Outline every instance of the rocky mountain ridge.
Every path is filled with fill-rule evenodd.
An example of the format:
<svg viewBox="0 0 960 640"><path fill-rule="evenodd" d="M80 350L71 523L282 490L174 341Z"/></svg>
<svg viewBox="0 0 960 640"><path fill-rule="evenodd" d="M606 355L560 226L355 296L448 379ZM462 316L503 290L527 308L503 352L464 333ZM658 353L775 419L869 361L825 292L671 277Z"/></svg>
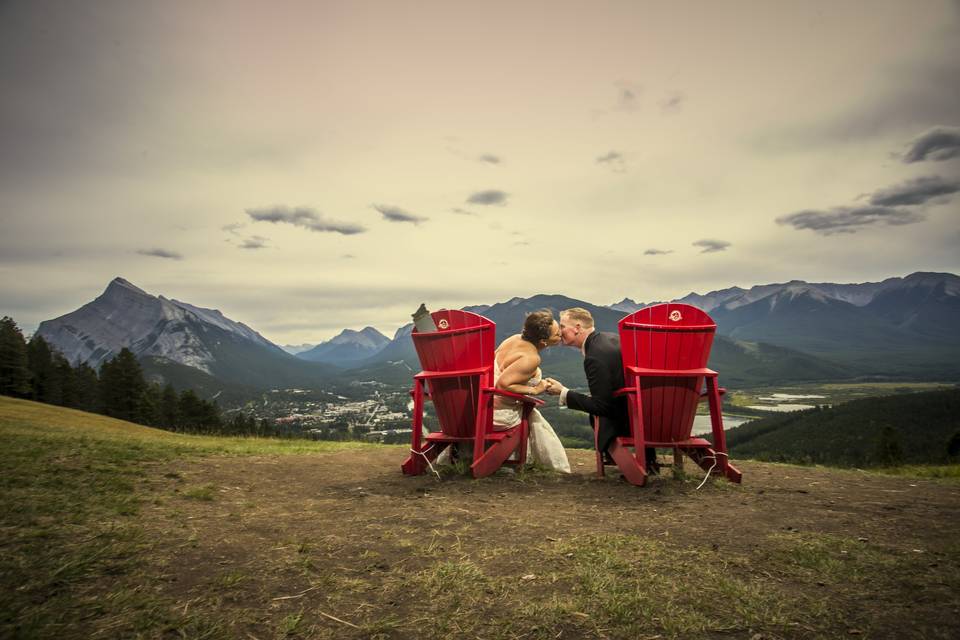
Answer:
<svg viewBox="0 0 960 640"><path fill-rule="evenodd" d="M317 345L311 349L296 354L298 358L309 361L344 365L373 356L386 346L391 340L373 327L368 326L361 330L344 329L341 333L330 340Z"/></svg>
<svg viewBox="0 0 960 640"><path fill-rule="evenodd" d="M127 347L141 360L184 366L210 376L240 384L269 386L307 380L320 381L330 372L321 365L298 360L246 325L227 318L220 311L150 294L119 277L110 282L103 294L73 312L41 323L36 333L61 352L72 363L85 362L95 368Z"/></svg>
<svg viewBox="0 0 960 640"><path fill-rule="evenodd" d="M772 379L792 375L775 367L776 361L798 363L795 369L826 378L853 375L896 375L907 372L925 375L960 373L960 340L954 327L960 326L960 278L952 274L918 272L902 278L890 278L881 282L853 284L791 282L720 290L701 295L693 293L677 300L707 309L719 325L715 352L750 373L741 379ZM82 361L96 367L126 346L151 367L169 370L186 367L200 375L260 387L316 384L343 368L388 377L407 376L406 369L418 366L409 336L412 324L401 326L390 340L372 326L359 330L346 329L336 337L293 356L245 324L227 318L219 311L149 294L123 278L115 278L98 298L70 313L42 323L36 331L74 363ZM492 304L464 307L495 320L499 340L519 330L527 313L539 308L562 309L578 305L592 311L601 330L614 331L622 315L643 305L627 298L614 305L602 306L556 294L544 294ZM545 351L545 361L577 370L575 353L566 348ZM767 344L760 350L748 345Z"/></svg>

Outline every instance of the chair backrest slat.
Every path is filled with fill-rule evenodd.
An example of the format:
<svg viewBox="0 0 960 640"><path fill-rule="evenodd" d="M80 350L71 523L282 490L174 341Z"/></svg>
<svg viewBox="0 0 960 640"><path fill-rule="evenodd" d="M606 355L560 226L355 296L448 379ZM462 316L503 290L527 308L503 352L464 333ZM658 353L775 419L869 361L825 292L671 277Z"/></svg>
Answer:
<svg viewBox="0 0 960 640"><path fill-rule="evenodd" d="M700 369L706 367L717 326L706 313L690 305L667 303L644 308L622 319L619 324L619 330L625 370L625 382L629 387L636 384L635 376L629 372L628 367L670 370ZM667 377L641 377L641 391L645 436L648 440L658 442L675 442L689 439L703 383L703 377Z"/></svg>
<svg viewBox="0 0 960 640"><path fill-rule="evenodd" d="M441 429L447 435L455 437L469 437L474 435L476 415L481 385L492 385L495 324L485 317L469 312L457 310L440 310L430 314L439 331L422 333L414 329L411 335L424 373L445 372L469 369L483 369L483 373L427 381L427 385Z"/></svg>

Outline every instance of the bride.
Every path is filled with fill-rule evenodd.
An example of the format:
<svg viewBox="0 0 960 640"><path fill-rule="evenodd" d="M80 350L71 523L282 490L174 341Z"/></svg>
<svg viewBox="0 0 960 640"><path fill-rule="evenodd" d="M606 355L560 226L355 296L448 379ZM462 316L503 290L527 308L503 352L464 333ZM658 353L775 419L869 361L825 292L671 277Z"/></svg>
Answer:
<svg viewBox="0 0 960 640"><path fill-rule="evenodd" d="M550 383L543 379L540 367L542 349L561 343L560 328L549 310L540 310L527 315L522 332L506 338L496 350L494 361L494 384L497 389L527 395L538 395L549 389ZM563 445L551 426L538 410L532 409L529 418L528 459L554 470L570 474L571 469ZM520 401L495 395L493 421L494 429L505 429L520 424L522 405Z"/></svg>
<svg viewBox="0 0 960 640"><path fill-rule="evenodd" d="M526 318L522 332L509 337L500 344L495 353L493 369L495 388L526 395L538 395L550 388L550 383L543 379L539 366L541 362L540 351L561 342L560 328L548 309L531 313ZM551 426L538 410L533 409L529 415L527 458L548 468L569 474L571 470L564 447ZM513 399L494 395L493 428L500 431L521 423L522 403ZM444 448L435 461L439 464L451 464L454 446ZM461 443L458 457L469 454L472 448L468 443Z"/></svg>

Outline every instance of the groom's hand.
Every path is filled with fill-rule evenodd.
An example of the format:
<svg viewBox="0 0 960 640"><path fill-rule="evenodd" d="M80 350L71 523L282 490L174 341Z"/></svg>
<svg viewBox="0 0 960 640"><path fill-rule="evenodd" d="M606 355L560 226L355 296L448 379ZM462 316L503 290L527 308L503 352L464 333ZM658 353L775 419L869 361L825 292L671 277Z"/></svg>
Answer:
<svg viewBox="0 0 960 640"><path fill-rule="evenodd" d="M546 392L551 395L560 395L560 394L564 388L562 384L558 381L552 378L546 378L547 385Z"/></svg>

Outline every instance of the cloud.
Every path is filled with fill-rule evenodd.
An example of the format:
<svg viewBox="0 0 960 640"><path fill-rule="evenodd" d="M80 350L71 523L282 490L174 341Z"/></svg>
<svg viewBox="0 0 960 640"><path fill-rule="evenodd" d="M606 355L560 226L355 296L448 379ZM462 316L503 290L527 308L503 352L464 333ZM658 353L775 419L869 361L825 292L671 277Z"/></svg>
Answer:
<svg viewBox="0 0 960 640"><path fill-rule="evenodd" d="M659 255L665 255L670 254L674 252L673 250L664 250L652 248L644 251L644 255L648 255L652 256Z"/></svg>
<svg viewBox="0 0 960 640"><path fill-rule="evenodd" d="M617 151L611 151L604 155L596 158L596 163L608 165L613 171L620 173L625 172L626 168L625 165L625 161L622 154Z"/></svg>
<svg viewBox="0 0 960 640"><path fill-rule="evenodd" d="M940 37L924 42L929 46L923 55L892 65L884 65L871 69L862 80L871 82L871 89L861 91L859 99L848 102L832 115L803 120L789 119L789 124L782 122L773 129L754 136L754 143L766 151L780 152L812 148L834 148L838 143L847 144L868 140L902 135L902 131L925 131L932 127L939 129L942 122L956 124L960 106L960 94L957 90L960 67L960 20L944 21Z"/></svg>
<svg viewBox="0 0 960 640"><path fill-rule="evenodd" d="M685 100L685 95L679 92L677 92L664 99L659 103L662 111L668 113L679 112Z"/></svg>
<svg viewBox="0 0 960 640"><path fill-rule="evenodd" d="M621 81L616 84L618 90L617 103L616 108L623 111L636 111L639 107L639 96L642 91L642 87L632 83Z"/></svg>
<svg viewBox="0 0 960 640"><path fill-rule="evenodd" d="M301 207L273 206L275 207L249 208L244 211L255 221L290 224L317 232L331 232L349 235L365 232L365 228L359 225L328 220L321 214L311 208Z"/></svg>
<svg viewBox="0 0 960 640"><path fill-rule="evenodd" d="M492 205L505 206L509 194L499 190L485 190L476 192L469 196L466 202L469 204L474 204L487 206Z"/></svg>
<svg viewBox="0 0 960 640"><path fill-rule="evenodd" d="M180 253L158 248L151 249L141 249L136 252L141 255L160 258L178 260L182 260L183 256Z"/></svg>
<svg viewBox="0 0 960 640"><path fill-rule="evenodd" d="M502 162L501 158L495 155L491 154L483 154L477 159L481 162L492 164L499 164Z"/></svg>
<svg viewBox="0 0 960 640"><path fill-rule="evenodd" d="M960 192L960 180L946 180L939 176L928 176L920 177L886 189L879 190L870 197L869 204L881 207L887 207L920 205L932 199Z"/></svg>
<svg viewBox="0 0 960 640"><path fill-rule="evenodd" d="M398 207L389 205L370 205L379 212L380 212L384 219L393 222L408 222L417 225L428 220L428 218L414 215Z"/></svg>
<svg viewBox="0 0 960 640"><path fill-rule="evenodd" d="M245 225L241 223L231 223L233 224L228 224L221 227L221 230L225 231L234 235L239 235L239 229L243 228Z"/></svg>
<svg viewBox="0 0 960 640"><path fill-rule="evenodd" d="M925 218L920 214L897 208L870 205L859 207L837 207L827 210L804 210L777 218L777 224L793 226L797 230L807 229L823 235L831 235L839 233L855 233L866 226L889 225L898 226L920 222Z"/></svg>
<svg viewBox="0 0 960 640"><path fill-rule="evenodd" d="M732 245L730 242L720 240L702 239L691 244L694 246L702 248L701 253L710 253L723 251Z"/></svg>
<svg viewBox="0 0 960 640"><path fill-rule="evenodd" d="M268 239L261 236L253 236L246 239L238 248L252 250L262 249L267 247L266 243Z"/></svg>
<svg viewBox="0 0 960 640"><path fill-rule="evenodd" d="M939 161L945 160L960 156L960 127L934 127L921 135L912 142L909 149L904 153L902 160L905 163L919 162L928 160Z"/></svg>
<svg viewBox="0 0 960 640"><path fill-rule="evenodd" d="M449 210L453 213L460 215L475 216L479 214L465 209L459 208L452 208Z"/></svg>

